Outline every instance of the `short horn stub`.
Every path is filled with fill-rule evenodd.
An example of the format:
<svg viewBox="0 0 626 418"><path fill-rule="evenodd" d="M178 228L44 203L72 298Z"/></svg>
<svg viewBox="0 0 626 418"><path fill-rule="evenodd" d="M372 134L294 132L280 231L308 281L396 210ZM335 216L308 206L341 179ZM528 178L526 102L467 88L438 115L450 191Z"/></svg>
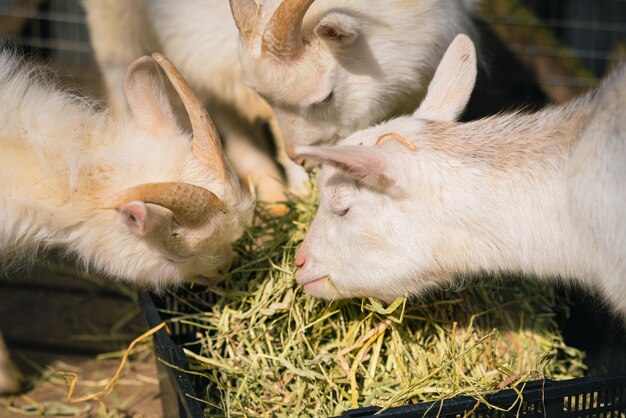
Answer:
<svg viewBox="0 0 626 418"><path fill-rule="evenodd" d="M291 61L300 57L304 51L304 43L302 35L302 23L305 15L314 0L284 0L277 8L267 25L263 34L262 45L262 54L270 54L275 57L287 61Z"/></svg>

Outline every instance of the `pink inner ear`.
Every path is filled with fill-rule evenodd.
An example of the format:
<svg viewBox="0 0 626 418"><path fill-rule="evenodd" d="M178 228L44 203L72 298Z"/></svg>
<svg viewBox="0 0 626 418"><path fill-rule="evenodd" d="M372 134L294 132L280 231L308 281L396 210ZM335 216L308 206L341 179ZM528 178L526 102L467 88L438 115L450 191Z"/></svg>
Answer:
<svg viewBox="0 0 626 418"><path fill-rule="evenodd" d="M343 35L340 31L338 27L333 24L327 23L320 25L316 32L320 36L329 39L338 39Z"/></svg>
<svg viewBox="0 0 626 418"><path fill-rule="evenodd" d="M359 162L355 161L351 164L341 161L337 160L330 163L337 168L349 175L361 180L366 178L371 172L377 172L373 164L369 167L366 165L358 164Z"/></svg>
<svg viewBox="0 0 626 418"><path fill-rule="evenodd" d="M345 147L340 152L336 152L331 157L329 162L339 169L360 180L366 181L371 180L384 175L385 168L383 163L380 159L378 151L363 147ZM338 150L343 147L337 147Z"/></svg>
<svg viewBox="0 0 626 418"><path fill-rule="evenodd" d="M134 233L140 236L144 236L147 214L147 210L146 205L142 202L129 202L118 210L123 217L125 225Z"/></svg>
<svg viewBox="0 0 626 418"><path fill-rule="evenodd" d="M301 146L296 149L296 153L305 158L311 158L324 164L334 166L350 176L374 187L382 189L389 193L393 194L398 193L400 189L394 180L390 177L387 171L387 164L381 159L385 157L381 150L374 147L352 146L340 146L330 147L321 147Z"/></svg>
<svg viewBox="0 0 626 418"><path fill-rule="evenodd" d="M323 40L335 42L339 45L348 46L356 39L357 35L355 24L351 18L342 14L332 14L323 19L314 30L317 37Z"/></svg>

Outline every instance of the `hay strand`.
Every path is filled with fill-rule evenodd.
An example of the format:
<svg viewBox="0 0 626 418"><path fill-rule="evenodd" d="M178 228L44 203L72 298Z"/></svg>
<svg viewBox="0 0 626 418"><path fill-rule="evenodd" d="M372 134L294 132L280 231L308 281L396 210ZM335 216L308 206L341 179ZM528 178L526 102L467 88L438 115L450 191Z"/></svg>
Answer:
<svg viewBox="0 0 626 418"><path fill-rule="evenodd" d="M435 291L419 300L398 299L388 306L374 299L327 302L306 296L294 280L294 253L316 211L316 195L314 191L297 202L288 204L290 211L282 218L271 217L263 206L257 208L255 224L236 245L240 263L224 281L207 289L207 298L214 301L199 312L181 315L185 323L197 325L199 353L187 351L194 372L206 376L204 393L199 394L207 403L206 416L335 416L350 408L377 405L386 408L407 403L437 400L460 395L469 395L484 403L486 394L509 387L521 388L527 380L541 376L562 379L580 376L584 369L581 353L563 344L556 318L561 309L553 289L515 279L499 285L490 280L464 290Z"/></svg>

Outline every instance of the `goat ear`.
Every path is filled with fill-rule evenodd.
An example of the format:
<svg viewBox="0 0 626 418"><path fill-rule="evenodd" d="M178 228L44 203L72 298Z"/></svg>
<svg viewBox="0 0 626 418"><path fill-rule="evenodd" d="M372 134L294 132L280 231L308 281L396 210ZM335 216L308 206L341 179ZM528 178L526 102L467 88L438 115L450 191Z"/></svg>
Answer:
<svg viewBox="0 0 626 418"><path fill-rule="evenodd" d="M133 62L129 67L125 77L124 88L127 100L132 113L135 119L140 126L150 132L156 133L166 127L171 126L176 123L174 114L163 83L163 80L159 72L159 67L153 58L145 56Z"/></svg>
<svg viewBox="0 0 626 418"><path fill-rule="evenodd" d="M167 209L159 205L147 204L141 201L131 201L117 210L123 218L124 224L128 227L130 231L139 236L145 236L156 229L170 223L171 215Z"/></svg>
<svg viewBox="0 0 626 418"><path fill-rule="evenodd" d="M461 115L469 100L475 84L477 72L476 55L474 44L467 35L459 34L449 46L442 59L429 86L426 97L413 115L417 118L440 121L454 121Z"/></svg>
<svg viewBox="0 0 626 418"><path fill-rule="evenodd" d="M359 181L372 187L393 195L400 194L402 189L390 175L386 158L384 154L379 150L372 147L360 146L339 146L323 147L301 146L294 149L297 155L306 159L310 159L320 163L332 166L340 170L345 174Z"/></svg>
<svg viewBox="0 0 626 418"><path fill-rule="evenodd" d="M358 36L358 24L354 18L344 13L333 12L324 16L316 26L314 30L315 35L321 40L325 42L332 47L345 47L354 43Z"/></svg>
<svg viewBox="0 0 626 418"><path fill-rule="evenodd" d="M146 205L142 202L136 201L128 203L119 209L118 212L122 215L124 223L129 229L130 231L139 236L144 236L146 231L146 222L148 215L148 211Z"/></svg>

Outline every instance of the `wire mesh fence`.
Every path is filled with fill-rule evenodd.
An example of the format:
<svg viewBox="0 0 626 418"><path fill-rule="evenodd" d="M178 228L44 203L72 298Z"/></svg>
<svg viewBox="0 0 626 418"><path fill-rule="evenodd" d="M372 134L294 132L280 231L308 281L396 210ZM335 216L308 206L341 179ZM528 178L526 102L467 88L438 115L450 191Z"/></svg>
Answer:
<svg viewBox="0 0 626 418"><path fill-rule="evenodd" d="M562 102L597 84L603 74L626 56L626 0L482 0L477 14L528 70L534 73L540 86L551 100ZM73 77L79 82L97 89L98 74L89 41L89 34L80 0L0 0L0 37L7 39L29 55L42 58ZM509 82L514 83L521 81L513 77Z"/></svg>
<svg viewBox="0 0 626 418"><path fill-rule="evenodd" d="M85 20L85 15L79 0L0 0L0 36L4 45L10 48L17 47L18 52L52 66L59 71L61 75L70 78L76 83L80 85L91 94L100 95L101 91L98 72L89 40L89 33Z"/></svg>
<svg viewBox="0 0 626 418"><path fill-rule="evenodd" d="M600 78L626 56L626 0L484 0L479 11L480 16L527 68L534 72L540 85L551 99L560 102L564 101L596 85Z"/></svg>

